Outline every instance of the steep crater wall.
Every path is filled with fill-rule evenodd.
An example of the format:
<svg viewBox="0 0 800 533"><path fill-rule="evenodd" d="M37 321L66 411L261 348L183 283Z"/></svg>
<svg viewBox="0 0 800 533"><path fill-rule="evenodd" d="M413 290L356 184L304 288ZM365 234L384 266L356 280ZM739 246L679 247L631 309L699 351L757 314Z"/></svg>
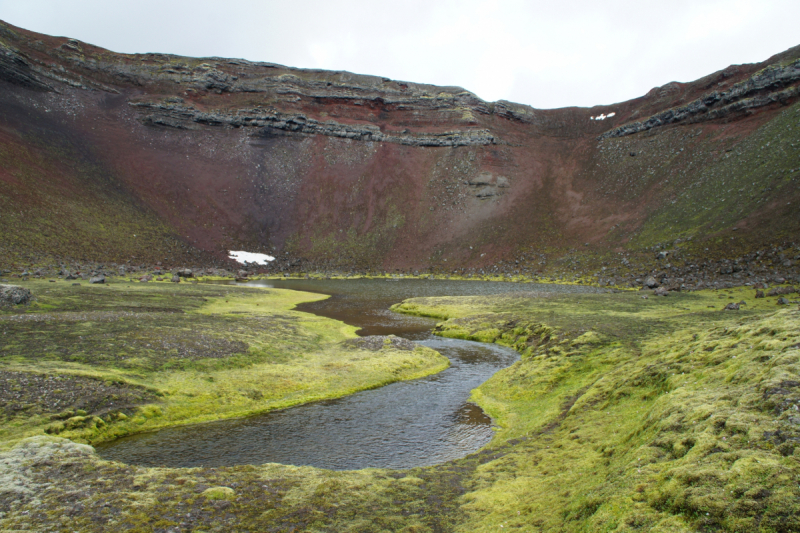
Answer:
<svg viewBox="0 0 800 533"><path fill-rule="evenodd" d="M800 135L798 131L798 47L758 64L734 66L691 83L669 83L637 99L609 106L540 110L509 102L485 102L461 88L431 86L343 72L310 71L270 64L218 58L195 59L159 54L123 55L66 38L55 38L0 24L0 223L5 229L0 244L7 263L20 264L48 257L123 261L208 262L235 248L278 255L277 270L317 269L540 273L600 273L600 264L617 269L658 249L679 248L687 262L702 255L720 260L795 241L800 231Z"/></svg>

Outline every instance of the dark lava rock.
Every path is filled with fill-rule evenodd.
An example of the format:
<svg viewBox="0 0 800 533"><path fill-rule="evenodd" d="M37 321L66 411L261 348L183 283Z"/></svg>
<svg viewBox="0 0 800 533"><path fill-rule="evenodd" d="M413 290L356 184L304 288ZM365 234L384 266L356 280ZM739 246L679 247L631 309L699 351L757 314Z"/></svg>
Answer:
<svg viewBox="0 0 800 533"><path fill-rule="evenodd" d="M784 297L782 297L777 300L777 304L780 305L787 305L790 303L788 299Z"/></svg>
<svg viewBox="0 0 800 533"><path fill-rule="evenodd" d="M761 290L757 290L755 296L755 298L764 298L765 296L764 292Z"/></svg>
<svg viewBox="0 0 800 533"><path fill-rule="evenodd" d="M177 273L172 277L171 281L175 283L179 283L181 280Z"/></svg>
<svg viewBox="0 0 800 533"><path fill-rule="evenodd" d="M102 275L98 276L95 276L89 280L89 283L105 283L106 281L106 277Z"/></svg>
<svg viewBox="0 0 800 533"><path fill-rule="evenodd" d="M11 285L0 285L0 306L5 305L19 305L28 303L32 296L31 291L22 287Z"/></svg>
<svg viewBox="0 0 800 533"><path fill-rule="evenodd" d="M669 292L667 288L663 287L659 287L653 291L653 294L657 296L667 296Z"/></svg>
<svg viewBox="0 0 800 533"><path fill-rule="evenodd" d="M668 252L664 251L661 251L656 254L656 259L663 260L664 258L665 260L668 255Z"/></svg>
<svg viewBox="0 0 800 533"><path fill-rule="evenodd" d="M182 269L177 271L177 275L180 277L193 277L193 272L192 270L187 268L188 269Z"/></svg>
<svg viewBox="0 0 800 533"><path fill-rule="evenodd" d="M739 310L740 308L740 304L736 303L730 303L726 305L723 310Z"/></svg>

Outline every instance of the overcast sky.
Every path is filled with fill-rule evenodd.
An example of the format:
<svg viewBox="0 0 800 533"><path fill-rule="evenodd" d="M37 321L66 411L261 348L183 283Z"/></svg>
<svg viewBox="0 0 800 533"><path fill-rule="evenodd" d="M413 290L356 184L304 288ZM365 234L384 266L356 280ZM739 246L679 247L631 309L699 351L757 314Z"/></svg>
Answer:
<svg viewBox="0 0 800 533"><path fill-rule="evenodd" d="M652 88L673 81L691 81L732 64L759 62L800 43L800 0L690 0L649 1L581 0L572 1L390 0L283 0L279 1L87 0L0 0L0 20L38 32L71 37L122 53L161 52L192 56L219 56L271 62L297 67L342 70L413 82L462 86L488 101L504 99L544 108L609 104L640 96Z"/></svg>

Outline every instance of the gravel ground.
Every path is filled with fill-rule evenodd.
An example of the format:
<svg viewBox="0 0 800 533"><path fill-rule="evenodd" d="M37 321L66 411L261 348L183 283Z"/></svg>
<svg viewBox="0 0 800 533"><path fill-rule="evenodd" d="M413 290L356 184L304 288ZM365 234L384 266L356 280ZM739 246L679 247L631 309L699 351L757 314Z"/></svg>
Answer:
<svg viewBox="0 0 800 533"><path fill-rule="evenodd" d="M372 351L378 351L388 344L393 348L401 350L405 350L409 351L414 350L417 344L412 341L392 335L385 336L375 335L344 341L344 345L352 346L360 349L364 349Z"/></svg>
<svg viewBox="0 0 800 533"><path fill-rule="evenodd" d="M64 375L53 375L47 376L29 372L0 371L0 417L9 418L22 415L27 417L40 414L59 413L69 410L84 410L88 414L101 414L110 410L123 410L138 405L155 401L156 395L142 388L80 376Z"/></svg>

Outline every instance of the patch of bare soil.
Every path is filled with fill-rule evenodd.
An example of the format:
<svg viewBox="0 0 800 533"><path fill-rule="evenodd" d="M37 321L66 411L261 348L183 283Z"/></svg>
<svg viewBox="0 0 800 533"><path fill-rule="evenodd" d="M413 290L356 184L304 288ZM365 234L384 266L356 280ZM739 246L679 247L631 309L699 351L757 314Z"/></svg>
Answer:
<svg viewBox="0 0 800 533"><path fill-rule="evenodd" d="M415 349L417 345L412 341L392 335L385 336L375 335L344 341L345 345L372 351L378 351L386 346L390 346L395 349L411 351Z"/></svg>
<svg viewBox="0 0 800 533"><path fill-rule="evenodd" d="M89 414L102 414L111 410L122 410L142 404L153 402L157 398L155 394L142 388L126 384L73 375L42 375L30 372L0 371L0 417L10 418L22 415L28 417L34 415L82 410Z"/></svg>

